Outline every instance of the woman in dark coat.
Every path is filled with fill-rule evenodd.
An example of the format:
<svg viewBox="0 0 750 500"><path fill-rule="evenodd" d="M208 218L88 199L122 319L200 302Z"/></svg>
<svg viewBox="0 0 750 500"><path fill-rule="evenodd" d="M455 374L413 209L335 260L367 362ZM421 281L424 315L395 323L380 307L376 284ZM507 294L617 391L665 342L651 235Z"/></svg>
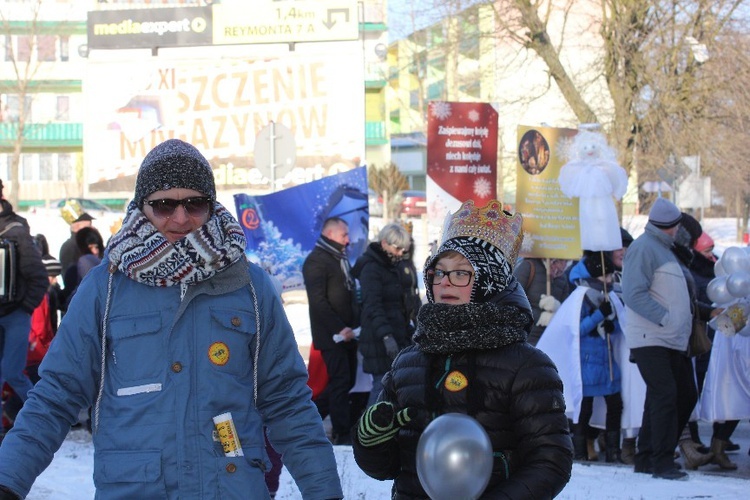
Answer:
<svg viewBox="0 0 750 500"><path fill-rule="evenodd" d="M400 350L411 344L413 328L410 324L409 311L411 306L409 302L410 290L404 286L399 265L404 255L410 248L410 236L405 228L399 223L389 223L379 232L378 241L370 244L364 254L357 261L351 273L360 281L362 300L361 327L359 348L363 358L363 371L373 375L373 386L368 403L370 405L374 403L380 391L382 377L389 369L392 361Z"/></svg>
<svg viewBox="0 0 750 500"><path fill-rule="evenodd" d="M401 351L383 380L383 390L378 403L367 410L353 430L354 456L361 469L370 476L379 480L394 479L393 499L428 498L417 476L417 447L420 436L430 421L440 415L456 412L470 415L482 425L490 437L494 458L492 474L481 498L538 499L555 497L569 481L572 467L572 445L565 413L562 384L552 360L525 341L533 320L530 307L522 288L511 273L522 240L520 215L513 216L501 211L500 202L492 201L484 209L476 209L469 200L452 218L437 252L426 264L424 275L429 303L420 308L415 344Z"/></svg>

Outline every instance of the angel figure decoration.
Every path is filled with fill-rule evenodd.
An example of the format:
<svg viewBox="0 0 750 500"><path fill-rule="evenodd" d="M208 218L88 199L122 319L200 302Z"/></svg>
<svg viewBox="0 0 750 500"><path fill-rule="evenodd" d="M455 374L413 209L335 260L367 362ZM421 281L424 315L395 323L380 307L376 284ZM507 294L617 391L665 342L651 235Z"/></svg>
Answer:
<svg viewBox="0 0 750 500"><path fill-rule="evenodd" d="M581 231L581 246L583 250L600 251L614 250L622 248L620 225L614 200L620 200L626 191L628 181L626 172L617 162L614 150L609 147L603 134L581 124L578 133L573 140L568 153L568 162L561 168L558 180L562 192L569 198L579 197L579 219Z"/></svg>

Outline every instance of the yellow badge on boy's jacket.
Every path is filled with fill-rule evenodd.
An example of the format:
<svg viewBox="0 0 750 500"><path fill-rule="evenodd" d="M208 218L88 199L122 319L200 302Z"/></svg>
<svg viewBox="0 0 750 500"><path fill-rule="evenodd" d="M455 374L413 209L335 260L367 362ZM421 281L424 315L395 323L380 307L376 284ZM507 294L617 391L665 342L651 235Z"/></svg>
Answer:
<svg viewBox="0 0 750 500"><path fill-rule="evenodd" d="M222 342L215 342L209 347L208 354L210 361L215 364L219 366L226 365L229 359L230 352L228 346Z"/></svg>
<svg viewBox="0 0 750 500"><path fill-rule="evenodd" d="M455 392L462 390L468 386L468 381L465 375L458 371L453 371L447 375L446 380L445 378L444 386L448 391Z"/></svg>

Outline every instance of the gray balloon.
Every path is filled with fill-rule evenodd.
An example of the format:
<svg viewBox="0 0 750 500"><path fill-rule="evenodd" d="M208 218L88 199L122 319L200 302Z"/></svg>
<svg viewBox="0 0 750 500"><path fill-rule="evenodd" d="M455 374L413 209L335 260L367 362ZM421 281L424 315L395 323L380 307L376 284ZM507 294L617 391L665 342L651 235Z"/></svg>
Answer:
<svg viewBox="0 0 750 500"><path fill-rule="evenodd" d="M739 271L747 270L747 265L748 257L744 251L739 247L730 247L725 250L720 259L724 270L730 274Z"/></svg>
<svg viewBox="0 0 750 500"><path fill-rule="evenodd" d="M729 293L736 298L741 298L750 295L750 273L746 271L735 271L727 277L726 286Z"/></svg>
<svg viewBox="0 0 750 500"><path fill-rule="evenodd" d="M722 264L721 259L720 259L715 262L714 267L714 272L716 277L724 276L728 275Z"/></svg>
<svg viewBox="0 0 750 500"><path fill-rule="evenodd" d="M719 276L721 277L714 278L707 286L706 292L710 300L719 305L725 304L733 300L734 298L729 292L727 288L727 276Z"/></svg>
<svg viewBox="0 0 750 500"><path fill-rule="evenodd" d="M489 481L493 464L493 453L489 436L482 426L473 418L467 415L456 413L449 413L440 416L430 423L420 437L417 449L417 467L418 477L425 491L433 500L476 499L483 493Z"/></svg>

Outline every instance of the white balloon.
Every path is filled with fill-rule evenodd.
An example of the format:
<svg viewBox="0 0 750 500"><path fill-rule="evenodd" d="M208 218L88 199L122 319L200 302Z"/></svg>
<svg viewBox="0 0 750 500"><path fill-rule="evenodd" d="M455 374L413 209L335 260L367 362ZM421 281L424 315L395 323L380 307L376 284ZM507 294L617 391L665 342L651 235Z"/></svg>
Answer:
<svg viewBox="0 0 750 500"><path fill-rule="evenodd" d="M473 418L467 415L456 413L448 413L438 417L429 424L420 437L417 449L417 467L418 477L426 493L434 500L475 499L482 495L489 481L493 464L493 452L489 437L483 427Z"/></svg>
<svg viewBox="0 0 750 500"><path fill-rule="evenodd" d="M729 292L727 288L727 276L719 276L721 277L714 278L707 286L706 292L710 300L715 303L720 305L725 304L733 300L734 298Z"/></svg>
<svg viewBox="0 0 750 500"><path fill-rule="evenodd" d="M740 270L728 275L726 282L727 291L735 298L741 298L750 295L750 273L744 270Z"/></svg>
<svg viewBox="0 0 750 500"><path fill-rule="evenodd" d="M721 258L715 262L714 268L714 272L716 277L724 276L728 275L722 264Z"/></svg>
<svg viewBox="0 0 750 500"><path fill-rule="evenodd" d="M721 258L722 266L727 273L731 274L737 271L747 270L748 262L747 264L748 255L739 247L730 247L726 249Z"/></svg>

